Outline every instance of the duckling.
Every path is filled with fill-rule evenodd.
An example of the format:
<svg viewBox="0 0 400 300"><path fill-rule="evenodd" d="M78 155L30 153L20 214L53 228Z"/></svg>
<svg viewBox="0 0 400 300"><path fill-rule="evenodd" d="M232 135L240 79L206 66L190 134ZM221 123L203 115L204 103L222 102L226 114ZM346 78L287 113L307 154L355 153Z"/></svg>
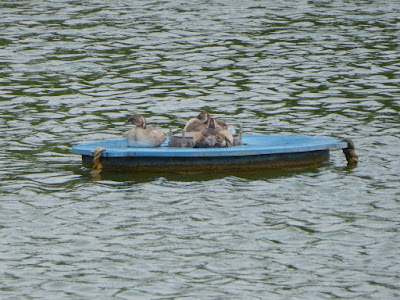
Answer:
<svg viewBox="0 0 400 300"><path fill-rule="evenodd" d="M207 128L207 124L211 118L211 115L207 112L203 111L195 118L193 118L188 121L184 128L185 132L196 132L201 131ZM225 122L221 120L215 119L217 123L217 127L220 128L228 130L232 135L236 135L236 131L234 127L226 124Z"/></svg>
<svg viewBox="0 0 400 300"><path fill-rule="evenodd" d="M126 136L126 140L128 147L157 147L161 145L166 139L166 134L156 129L151 126L147 126L146 120L142 115L134 114L128 118L124 125L133 124L138 126L133 128L128 132Z"/></svg>
<svg viewBox="0 0 400 300"><path fill-rule="evenodd" d="M195 118L193 118L188 121L184 128L185 132L195 132L200 131L207 128L207 123L211 117L210 114L204 111L203 111Z"/></svg>
<svg viewBox="0 0 400 300"><path fill-rule="evenodd" d="M229 147L233 145L233 141L234 139L232 135L229 131L218 126L217 120L211 117L207 123L207 128L199 132L194 135L193 140L194 148L210 148Z"/></svg>

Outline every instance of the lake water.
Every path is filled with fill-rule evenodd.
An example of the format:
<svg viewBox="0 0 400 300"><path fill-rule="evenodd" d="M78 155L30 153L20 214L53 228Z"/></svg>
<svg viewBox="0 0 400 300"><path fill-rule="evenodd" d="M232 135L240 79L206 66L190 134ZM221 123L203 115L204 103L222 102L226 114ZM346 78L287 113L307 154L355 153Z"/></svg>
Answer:
<svg viewBox="0 0 400 300"><path fill-rule="evenodd" d="M334 298L393 299L400 297L400 48L400 2L396 0L380 1L287 1L283 0L249 1L50 1L0 1L0 299L330 299ZM123 138L127 128L121 125L131 113L142 113L151 124L167 132L170 126L177 130L203 109L232 124L242 124L245 134L300 134L354 139L360 160L358 168L348 168L342 151L332 151L330 164L311 169L205 174L125 174L105 173L95 180L81 166L80 156L71 154L72 146L84 142Z"/></svg>

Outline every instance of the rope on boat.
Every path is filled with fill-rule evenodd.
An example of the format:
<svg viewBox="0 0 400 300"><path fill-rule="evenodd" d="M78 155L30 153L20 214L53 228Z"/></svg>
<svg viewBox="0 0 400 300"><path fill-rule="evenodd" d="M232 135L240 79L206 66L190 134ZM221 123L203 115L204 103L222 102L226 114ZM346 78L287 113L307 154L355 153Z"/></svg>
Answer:
<svg viewBox="0 0 400 300"><path fill-rule="evenodd" d="M91 173L92 176L95 177L101 174L102 170L103 170L102 157L102 152L106 151L106 149L101 147L97 147L94 152L94 156L93 165Z"/></svg>
<svg viewBox="0 0 400 300"><path fill-rule="evenodd" d="M343 148L342 150L345 155L348 165L349 166L357 166L358 162L358 157L356 153L355 152L355 147L353 141L349 138L345 138L340 141L345 142L347 142L347 148Z"/></svg>

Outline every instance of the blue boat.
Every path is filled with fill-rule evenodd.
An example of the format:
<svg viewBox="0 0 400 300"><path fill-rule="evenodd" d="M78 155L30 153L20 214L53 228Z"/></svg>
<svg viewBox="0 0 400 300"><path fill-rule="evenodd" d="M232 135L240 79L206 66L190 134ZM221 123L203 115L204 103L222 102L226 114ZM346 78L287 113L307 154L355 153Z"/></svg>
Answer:
<svg viewBox="0 0 400 300"><path fill-rule="evenodd" d="M82 155L82 165L87 168L93 168L96 149L102 148L101 158L102 170L123 171L151 171L182 172L223 171L229 170L236 171L244 171L262 169L293 168L319 165L329 160L330 150L345 149L349 144L333 138L297 135L242 135L240 145L224 148L204 148L174 147L170 146L170 139L177 136L169 137L160 147L148 148L135 148L127 147L125 140L112 140L76 145L71 152Z"/></svg>

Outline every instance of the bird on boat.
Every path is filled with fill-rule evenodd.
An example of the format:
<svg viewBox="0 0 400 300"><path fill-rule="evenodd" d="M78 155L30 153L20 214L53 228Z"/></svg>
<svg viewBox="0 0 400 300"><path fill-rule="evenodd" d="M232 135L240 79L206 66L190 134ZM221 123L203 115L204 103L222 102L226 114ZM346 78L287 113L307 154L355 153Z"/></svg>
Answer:
<svg viewBox="0 0 400 300"><path fill-rule="evenodd" d="M344 153L349 166L356 166L358 163L358 157L356 153L355 152L355 148L354 144L352 140L348 138L344 138L343 140L342 138L342 142L347 142L347 148L342 149L343 153Z"/></svg>
<svg viewBox="0 0 400 300"><path fill-rule="evenodd" d="M207 127L201 131L196 133L193 138L193 142L194 148L213 148L228 147L232 147L234 139L231 133L226 129L221 128L218 124L217 120L213 118L210 118L207 123Z"/></svg>
<svg viewBox="0 0 400 300"><path fill-rule="evenodd" d="M184 128L185 132L198 132L203 130L206 129L211 118L211 115L207 112L203 111L195 118L193 118L188 121ZM237 134L233 126L227 125L224 121L216 119L215 119L217 123L217 128L226 129L233 135Z"/></svg>
<svg viewBox="0 0 400 300"><path fill-rule="evenodd" d="M195 118L190 119L186 124L184 128L185 132L195 132L200 131L207 128L207 123L211 117L209 113L204 111L203 111Z"/></svg>
<svg viewBox="0 0 400 300"><path fill-rule="evenodd" d="M146 119L142 115L134 114L128 118L124 125L134 124L135 126L128 132L126 136L126 140L128 147L157 147L161 145L166 139L166 135L161 131L152 127L147 125Z"/></svg>

